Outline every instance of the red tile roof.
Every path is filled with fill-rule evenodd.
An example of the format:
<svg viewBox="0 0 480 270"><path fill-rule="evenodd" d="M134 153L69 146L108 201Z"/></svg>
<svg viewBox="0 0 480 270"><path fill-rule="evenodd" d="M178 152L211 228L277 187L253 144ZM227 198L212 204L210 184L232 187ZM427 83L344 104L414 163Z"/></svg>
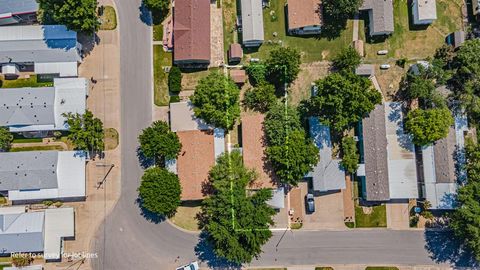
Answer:
<svg viewBox="0 0 480 270"><path fill-rule="evenodd" d="M193 61L210 62L210 0L175 0L174 15L174 61L185 61L189 62Z"/></svg>

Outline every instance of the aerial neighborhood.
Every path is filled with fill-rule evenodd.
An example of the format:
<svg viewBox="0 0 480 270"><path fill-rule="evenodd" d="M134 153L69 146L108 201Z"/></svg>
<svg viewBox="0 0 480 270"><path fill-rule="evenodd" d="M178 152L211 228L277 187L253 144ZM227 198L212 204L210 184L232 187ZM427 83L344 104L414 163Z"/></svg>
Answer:
<svg viewBox="0 0 480 270"><path fill-rule="evenodd" d="M430 269L475 269L480 266L480 146L476 137L480 119L480 21L478 0L229 0L0 0L0 270L85 269L264 269L363 269L367 270Z"/></svg>

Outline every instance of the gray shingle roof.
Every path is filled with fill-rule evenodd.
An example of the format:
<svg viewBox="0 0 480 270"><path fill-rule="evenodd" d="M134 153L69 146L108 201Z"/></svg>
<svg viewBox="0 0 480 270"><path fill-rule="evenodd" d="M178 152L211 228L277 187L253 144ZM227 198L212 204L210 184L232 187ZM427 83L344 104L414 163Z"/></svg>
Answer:
<svg viewBox="0 0 480 270"><path fill-rule="evenodd" d="M0 153L0 191L35 189L42 189L57 188L58 186L57 175L58 151L35 151L33 152L18 152Z"/></svg>
<svg viewBox="0 0 480 270"><path fill-rule="evenodd" d="M365 169L366 199L370 201L384 201L390 199L389 190L388 172L387 151L386 125L385 120L385 108L383 104L379 105L376 105L374 110L370 113L368 117L364 118L362 122L363 150Z"/></svg>
<svg viewBox="0 0 480 270"><path fill-rule="evenodd" d="M36 0L0 0L0 14L6 13L19 14L34 13L38 11L39 6Z"/></svg>
<svg viewBox="0 0 480 270"><path fill-rule="evenodd" d="M244 43L247 41L263 41L264 39L263 11L262 6L262 0L241 0L242 24L242 35Z"/></svg>
<svg viewBox="0 0 480 270"><path fill-rule="evenodd" d="M439 140L434 144L433 148L434 152L435 170L435 177L437 183L456 183L455 159L454 161L456 150L456 140L455 129L451 126L447 137Z"/></svg>
<svg viewBox="0 0 480 270"><path fill-rule="evenodd" d="M29 213L24 213L6 214L0 215L0 255L13 253L16 252L41 252L44 248L44 239L43 235L44 225L44 212L31 212Z"/></svg>
<svg viewBox="0 0 480 270"><path fill-rule="evenodd" d="M388 32L394 32L393 0L364 0L363 4L360 8L360 10L364 10L369 12L370 22L370 34L373 35Z"/></svg>
<svg viewBox="0 0 480 270"><path fill-rule="evenodd" d="M0 89L0 126L11 126L34 125L54 124L55 122L54 112L55 90L53 87L46 87L44 88L36 88Z"/></svg>

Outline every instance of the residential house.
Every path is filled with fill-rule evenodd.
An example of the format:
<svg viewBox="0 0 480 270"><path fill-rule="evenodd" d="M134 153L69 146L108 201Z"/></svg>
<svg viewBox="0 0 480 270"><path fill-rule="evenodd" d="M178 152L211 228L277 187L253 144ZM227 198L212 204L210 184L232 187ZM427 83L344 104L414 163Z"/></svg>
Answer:
<svg viewBox="0 0 480 270"><path fill-rule="evenodd" d="M22 22L30 22L36 20L36 14L39 8L39 3L35 0L0 0L0 26L12 24L16 24Z"/></svg>
<svg viewBox="0 0 480 270"><path fill-rule="evenodd" d="M75 235L75 219L74 208L67 208L47 209L43 211L33 212L25 212L25 207L4 207L0 209L0 256L7 256L13 253L43 253L46 261L60 261L62 257L64 245L64 240L74 239Z"/></svg>
<svg viewBox="0 0 480 270"><path fill-rule="evenodd" d="M413 0L412 5L413 21L415 25L427 25L433 23L433 21L437 19L436 2L435 0Z"/></svg>
<svg viewBox="0 0 480 270"><path fill-rule="evenodd" d="M389 35L393 33L394 29L393 4L393 0L365 0L359 10L362 11L367 11L369 16L369 35L372 36L385 35Z"/></svg>
<svg viewBox="0 0 480 270"><path fill-rule="evenodd" d="M173 44L174 48L173 57L174 64L181 66L209 66L211 56L210 23L210 0L176 0L174 6L173 39Z"/></svg>
<svg viewBox="0 0 480 270"><path fill-rule="evenodd" d="M375 66L371 64L360 64L355 70L355 74L356 74L360 76L371 77L375 75Z"/></svg>
<svg viewBox="0 0 480 270"><path fill-rule="evenodd" d="M84 78L55 78L52 87L14 88L0 88L0 126L8 127L11 132L38 132L56 130L69 130L64 113L78 113L83 114L86 109L86 101L88 85L88 81Z"/></svg>
<svg viewBox="0 0 480 270"><path fill-rule="evenodd" d="M464 136L468 129L468 123L466 115L457 111L454 116L455 122L454 126L450 128L447 137L437 141L432 145L422 147L423 173L424 182L422 184L424 198L431 203L431 209L436 210L450 210L456 208L456 194L459 183L464 183L466 180L466 173L462 168L465 163L464 143Z"/></svg>
<svg viewBox="0 0 480 270"><path fill-rule="evenodd" d="M294 35L308 35L319 34L321 31L321 27L323 23L321 5L322 0L288 0L287 6L288 14L288 30L289 34Z"/></svg>
<svg viewBox="0 0 480 270"><path fill-rule="evenodd" d="M245 47L257 47L261 45L264 41L264 30L263 17L262 0L240 0L241 4L242 36L242 42Z"/></svg>
<svg viewBox="0 0 480 270"><path fill-rule="evenodd" d="M68 29L63 25L26 25L24 26L8 26L0 27L0 64L3 75L18 75L22 72L32 72L38 74L45 74L62 77L75 77L79 74L77 68L82 59L80 55L81 47L77 40L77 33Z"/></svg>
<svg viewBox="0 0 480 270"><path fill-rule="evenodd" d="M182 192L181 196L182 200L199 200L205 197L203 190L208 179L208 175L211 167L215 165L215 161L225 150L225 138L223 129L215 128L207 124L202 120L195 117L193 110L193 105L189 102L170 103L170 126L172 131L176 132L182 145L182 151L176 160L167 161L167 168L178 175L182 188Z"/></svg>
<svg viewBox="0 0 480 270"><path fill-rule="evenodd" d="M46 200L64 200L69 201L84 200L86 195L86 153L82 151L30 151L28 152L8 152L0 153L0 193L7 196L9 200L16 204L36 202Z"/></svg>
<svg viewBox="0 0 480 270"><path fill-rule="evenodd" d="M319 162L307 176L312 178L313 190L319 192L339 191L346 188L345 171L341 164L341 160L335 157L333 157L331 135L329 127L320 123L319 119L316 117L309 117L309 125L310 135L319 150Z"/></svg>
<svg viewBox="0 0 480 270"><path fill-rule="evenodd" d="M361 156L361 164L357 174L360 178L362 182L362 191L364 198L368 201L386 201L400 199L407 199L418 198L418 185L416 169L415 152L414 145L412 141L411 135L405 133L403 129L403 114L401 104L396 102L388 102L381 105L376 105L375 109L363 120L360 126Z"/></svg>

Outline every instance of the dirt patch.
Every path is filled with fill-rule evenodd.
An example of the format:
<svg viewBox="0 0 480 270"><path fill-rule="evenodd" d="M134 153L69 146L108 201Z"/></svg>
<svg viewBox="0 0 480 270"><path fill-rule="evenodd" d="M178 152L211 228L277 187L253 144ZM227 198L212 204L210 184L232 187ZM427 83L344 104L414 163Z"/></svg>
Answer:
<svg viewBox="0 0 480 270"><path fill-rule="evenodd" d="M383 95L386 101L392 101L398 92L400 83L406 72L406 69L397 66L394 62L390 62L391 68L387 70L380 70L379 65L377 65L376 69L376 73L375 75L382 91L382 95Z"/></svg>
<svg viewBox="0 0 480 270"><path fill-rule="evenodd" d="M363 213L369 215L373 213L373 208L371 207L363 207L362 205L362 209Z"/></svg>
<svg viewBox="0 0 480 270"><path fill-rule="evenodd" d="M105 150L112 150L116 148L118 146L119 142L119 135L117 131L113 128L107 128L106 130L105 128L104 136Z"/></svg>
<svg viewBox="0 0 480 270"><path fill-rule="evenodd" d="M299 104L303 100L308 99L311 95L311 84L315 81L319 79L323 78L328 75L331 66L331 62L327 61L321 61L319 62L305 63L300 66L301 70L297 78L291 86L290 89L290 102L293 104Z"/></svg>

